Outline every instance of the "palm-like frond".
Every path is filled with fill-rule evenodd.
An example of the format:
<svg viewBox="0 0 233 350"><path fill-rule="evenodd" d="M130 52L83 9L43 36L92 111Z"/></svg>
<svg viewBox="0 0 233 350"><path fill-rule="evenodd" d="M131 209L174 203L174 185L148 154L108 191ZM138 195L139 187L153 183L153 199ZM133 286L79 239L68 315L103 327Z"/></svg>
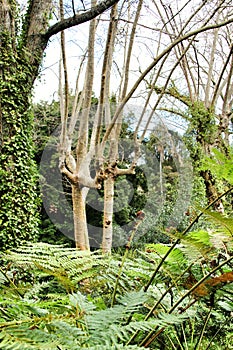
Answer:
<svg viewBox="0 0 233 350"><path fill-rule="evenodd" d="M34 243L36 244L20 247L17 250L6 255L7 259L19 265L29 268L37 269L44 272L45 274L54 276L58 279L60 284L64 286L68 290L73 290L77 284L79 282L97 274L97 268L100 268L102 261L104 265L104 258L96 253L90 254L89 252L79 251L75 249L65 247L65 246L52 245L44 243Z"/></svg>
<svg viewBox="0 0 233 350"><path fill-rule="evenodd" d="M189 233L178 247L173 247L171 253L162 265L149 288L146 292L144 286L169 250L168 246L159 244L153 245L150 249L135 256L133 254L122 262L120 256L103 257L97 254L88 254L64 247L39 244L23 247L7 256L13 263L14 268L25 266L30 269L35 278L20 289L21 293L4 293L18 288L16 284L7 279L3 268L0 287L5 291L0 297L0 348L4 350L11 349L60 349L64 350L83 349L142 349L137 345L130 345L133 343L142 344L144 340L160 332L170 330L174 341L177 327L183 327L188 319L193 318L192 307L193 303L199 298L208 297L210 288L219 288L232 280L232 273L227 271L218 276L211 277L212 272L217 272L219 266L209 271L206 279L197 263L194 267L193 260L188 255L188 245L191 250L195 247L199 253L205 250L212 249L211 237L208 231L197 231ZM109 307L112 297L115 281L119 276L119 284L114 305ZM193 291L193 284L186 286L186 293L182 289L188 276L194 276L196 287ZM228 310L232 306L224 300L222 292L219 307L223 305L223 310ZM204 285L209 288L207 293L201 296L197 293L197 288ZM55 288L51 288L54 282L57 281ZM59 286L66 287L59 291ZM76 281L84 281L78 285ZM221 266L226 262L222 261Z"/></svg>

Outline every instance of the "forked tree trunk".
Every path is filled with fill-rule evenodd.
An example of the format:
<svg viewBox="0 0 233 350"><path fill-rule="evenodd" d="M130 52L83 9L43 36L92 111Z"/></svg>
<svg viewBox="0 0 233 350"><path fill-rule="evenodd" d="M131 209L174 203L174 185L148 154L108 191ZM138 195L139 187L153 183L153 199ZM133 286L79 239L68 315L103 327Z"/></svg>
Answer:
<svg viewBox="0 0 233 350"><path fill-rule="evenodd" d="M113 222L112 224L113 217L114 189L114 185L115 181L113 176L109 176L104 182L104 207L103 228L103 234L102 245L102 249L104 253L110 253L111 251L112 244L112 240Z"/></svg>
<svg viewBox="0 0 233 350"><path fill-rule="evenodd" d="M77 248L81 250L88 250L90 249L89 242L87 226L86 215L86 204L85 206L86 200L87 192L85 192L85 188L81 189L78 185L72 185L72 197L73 209L74 231L74 236L76 248Z"/></svg>

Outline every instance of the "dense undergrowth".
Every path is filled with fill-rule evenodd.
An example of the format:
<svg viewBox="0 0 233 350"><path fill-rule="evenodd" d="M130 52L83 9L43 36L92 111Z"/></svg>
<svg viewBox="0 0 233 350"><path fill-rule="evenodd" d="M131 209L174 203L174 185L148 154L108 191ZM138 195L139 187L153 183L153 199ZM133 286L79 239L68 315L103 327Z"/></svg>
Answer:
<svg viewBox="0 0 233 350"><path fill-rule="evenodd" d="M233 331L231 323L233 311L232 291L233 273L232 237L233 229L233 222L231 218L207 210L202 212L211 223L211 230L195 230L195 224L191 223L189 228L178 237L173 237L171 246L160 244L146 245L144 251L126 249L111 256L102 256L99 251L89 254L66 247L41 243L25 246L2 256L2 266L0 274L0 285L1 289L0 300L0 345L1 349L92 349L141 349L145 348L156 349L232 349Z"/></svg>

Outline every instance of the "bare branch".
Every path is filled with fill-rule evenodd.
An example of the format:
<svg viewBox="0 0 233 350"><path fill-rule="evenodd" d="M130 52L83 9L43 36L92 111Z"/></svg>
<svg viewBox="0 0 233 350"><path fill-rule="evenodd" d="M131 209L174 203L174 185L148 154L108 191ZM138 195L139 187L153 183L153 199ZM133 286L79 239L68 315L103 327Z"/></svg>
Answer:
<svg viewBox="0 0 233 350"><path fill-rule="evenodd" d="M226 69L231 57L232 57L233 49L233 45L232 45L229 53L222 70L216 85L214 93L212 100L211 106L214 106L218 96L219 96L219 93L221 93L220 85L222 81L223 75Z"/></svg>
<svg viewBox="0 0 233 350"><path fill-rule="evenodd" d="M135 170L136 164L134 163L129 167L131 168L126 168L122 169L117 167L115 169L115 174L118 176L126 175L135 174Z"/></svg>
<svg viewBox="0 0 233 350"><path fill-rule="evenodd" d="M144 79L148 73L152 70L161 59L167 54L177 45L183 41L188 39L191 37L206 31L213 29L222 27L233 22L233 18L230 18L225 21L220 23L214 24L213 24L196 29L178 38L167 47L164 51L159 54L145 70L140 76L135 83L127 95L122 101L118 107L111 124L106 132L104 137L103 140L103 144L107 140L110 134L112 129L125 105L129 100L132 96L140 84Z"/></svg>
<svg viewBox="0 0 233 350"><path fill-rule="evenodd" d="M61 138L60 142L61 142L62 153L64 153L65 152L67 135L67 129L68 109L68 103L69 98L68 94L69 92L68 79L67 64L66 59L65 38L65 34L63 30L60 34L61 34L61 49L62 57L63 69L65 86L64 87L64 108L62 108L61 113L61 119L62 125ZM61 20L65 18L64 17L63 0L60 0L59 4L60 6L60 16ZM62 100L61 106L63 107L63 94L61 80L61 75L59 79L60 85L60 90L59 88L60 97L60 101ZM63 154L62 157L64 156Z"/></svg>
<svg viewBox="0 0 233 350"><path fill-rule="evenodd" d="M84 23L93 19L108 9L119 1L120 0L106 0L101 2L89 10L81 14L77 14L74 16L64 19L50 27L47 31L43 36L46 41L48 41L50 37L58 33L63 30L67 29L80 24Z"/></svg>

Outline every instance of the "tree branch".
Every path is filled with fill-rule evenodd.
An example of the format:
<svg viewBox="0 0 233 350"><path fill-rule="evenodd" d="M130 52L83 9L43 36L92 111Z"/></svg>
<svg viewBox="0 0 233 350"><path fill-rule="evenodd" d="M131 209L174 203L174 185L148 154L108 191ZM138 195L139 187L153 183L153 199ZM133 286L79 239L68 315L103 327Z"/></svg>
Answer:
<svg viewBox="0 0 233 350"><path fill-rule="evenodd" d="M185 104L186 106L190 107L192 104L192 102L189 96L181 94L178 90L176 86L173 84L172 86L167 88L168 89L164 89L164 87L154 86L154 90L157 94L161 94L162 93L168 95L177 99L181 102Z"/></svg>
<svg viewBox="0 0 233 350"><path fill-rule="evenodd" d="M123 169L116 167L115 170L115 174L118 176L126 175L135 174L135 170L136 164L134 163L129 167L131 168L123 168Z"/></svg>
<svg viewBox="0 0 233 350"><path fill-rule="evenodd" d="M102 143L105 143L109 136L121 112L126 104L132 96L140 84L146 76L157 64L163 57L167 54L177 45L183 41L189 39L189 38L198 34L206 31L224 26L233 22L233 18L230 18L225 21L220 23L214 24L213 24L196 29L180 37L175 40L171 44L167 46L167 48L156 57L154 59L148 67L147 67L134 84L131 89L119 105L116 111L111 123L106 131L106 132L102 141Z"/></svg>
<svg viewBox="0 0 233 350"><path fill-rule="evenodd" d="M84 13L80 14L76 14L76 15L60 21L55 24L49 28L45 34L42 36L48 41L50 37L60 32L61 31L91 20L93 19L108 9L119 1L120 0L105 0L100 3Z"/></svg>

